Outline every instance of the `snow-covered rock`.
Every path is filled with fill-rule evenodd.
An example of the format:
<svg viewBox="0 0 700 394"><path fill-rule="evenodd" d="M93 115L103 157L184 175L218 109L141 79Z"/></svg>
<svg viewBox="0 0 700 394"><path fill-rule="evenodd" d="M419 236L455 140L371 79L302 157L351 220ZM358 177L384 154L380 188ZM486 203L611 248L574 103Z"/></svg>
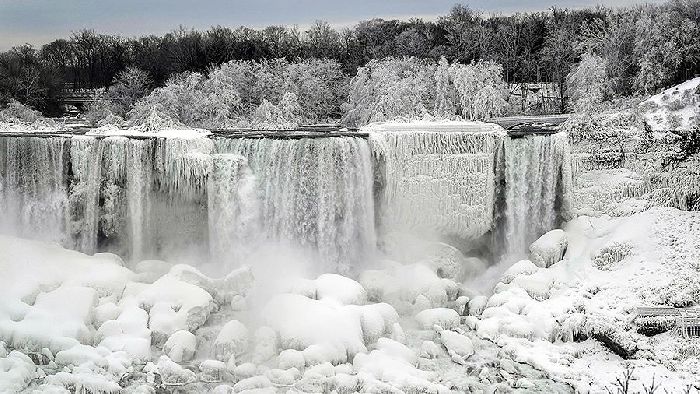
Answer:
<svg viewBox="0 0 700 394"><path fill-rule="evenodd" d="M214 354L217 360L224 361L228 361L231 356L239 356L247 350L249 345L249 335L248 330L244 324L237 320L231 320L224 325L216 338L214 342Z"/></svg>
<svg viewBox="0 0 700 394"><path fill-rule="evenodd" d="M431 329L436 325L444 329L451 329L457 327L459 324L459 315L455 310L447 308L433 308L435 309L430 309L419 312L415 317L416 320L423 329Z"/></svg>
<svg viewBox="0 0 700 394"><path fill-rule="evenodd" d="M193 358L196 350L197 340L194 334L184 330L179 330L172 334L168 339L164 345L163 350L173 361L178 362L188 361Z"/></svg>
<svg viewBox="0 0 700 394"><path fill-rule="evenodd" d="M548 232L543 235L529 246L530 256L531 260L536 266L546 268L554 264L562 259L566 251L568 244L568 240L565 232L559 228Z"/></svg>
<svg viewBox="0 0 700 394"><path fill-rule="evenodd" d="M450 355L453 359L458 358L463 361L467 358L474 354L474 347L471 340L462 334L449 330L442 330L440 333L440 340Z"/></svg>

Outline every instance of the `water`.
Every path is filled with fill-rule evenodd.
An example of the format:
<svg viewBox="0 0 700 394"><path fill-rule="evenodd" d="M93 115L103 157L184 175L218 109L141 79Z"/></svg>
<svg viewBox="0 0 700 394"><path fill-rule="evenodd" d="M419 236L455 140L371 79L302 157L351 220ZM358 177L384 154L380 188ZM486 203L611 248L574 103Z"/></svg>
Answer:
<svg viewBox="0 0 700 394"><path fill-rule="evenodd" d="M151 258L194 264L207 261L225 271L254 261L256 252L279 245L301 251L320 272L354 273L373 260L377 243L376 232L405 231L450 242L458 247L495 235L503 239L494 255L525 257L529 243L567 217L571 182L571 165L566 134L509 139L501 128L478 124L472 127L438 130L410 128L370 133L370 139L347 137L288 139L210 138L185 139L171 138L130 139L122 137L0 137L0 232L53 241L84 252L111 251L133 261Z"/></svg>
<svg viewBox="0 0 700 394"><path fill-rule="evenodd" d="M560 133L552 136L529 136L524 138L506 139L504 143L505 211L505 254L513 258L526 258L529 245L544 233L557 227L559 221L568 217L570 210L569 204L572 182L570 153L567 135Z"/></svg>

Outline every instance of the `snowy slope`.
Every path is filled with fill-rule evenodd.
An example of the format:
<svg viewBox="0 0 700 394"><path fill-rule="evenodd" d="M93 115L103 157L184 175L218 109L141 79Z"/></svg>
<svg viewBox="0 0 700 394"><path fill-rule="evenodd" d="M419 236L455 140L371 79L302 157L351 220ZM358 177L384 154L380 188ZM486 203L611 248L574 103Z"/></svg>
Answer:
<svg viewBox="0 0 700 394"><path fill-rule="evenodd" d="M690 130L693 126L697 126L700 122L700 77L697 77L667 89L662 92L651 97L640 104L640 108L644 115L645 120L654 131Z"/></svg>

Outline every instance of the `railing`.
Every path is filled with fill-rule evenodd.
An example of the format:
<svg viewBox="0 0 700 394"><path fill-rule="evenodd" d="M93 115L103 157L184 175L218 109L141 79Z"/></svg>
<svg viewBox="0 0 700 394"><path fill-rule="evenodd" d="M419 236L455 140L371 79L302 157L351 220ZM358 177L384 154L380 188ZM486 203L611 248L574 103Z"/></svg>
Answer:
<svg viewBox="0 0 700 394"><path fill-rule="evenodd" d="M693 338L700 337L700 308L694 307L685 308L665 307L637 307L637 317L648 317L671 316L675 316L676 324L675 331L684 338Z"/></svg>

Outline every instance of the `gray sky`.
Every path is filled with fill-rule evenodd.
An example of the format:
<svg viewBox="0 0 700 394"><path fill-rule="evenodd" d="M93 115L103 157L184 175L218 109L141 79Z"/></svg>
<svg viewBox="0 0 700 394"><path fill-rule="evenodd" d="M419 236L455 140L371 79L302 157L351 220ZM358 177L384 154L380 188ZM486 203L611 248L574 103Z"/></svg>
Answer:
<svg viewBox="0 0 700 394"><path fill-rule="evenodd" d="M15 45L30 43L38 46L81 29L90 28L103 33L116 33L127 36L165 33L181 25L190 28L205 29L213 25L259 27L276 24L306 26L317 20L325 20L335 25L351 25L358 21L376 17L387 18L400 18L419 17L430 19L446 14L458 0L201 0L0 0L0 50L5 50ZM519 11L532 11L545 10L552 6L577 8L601 4L611 6L622 6L646 2L661 2L656 0L473 0L468 2L470 7L481 11L508 14Z"/></svg>

